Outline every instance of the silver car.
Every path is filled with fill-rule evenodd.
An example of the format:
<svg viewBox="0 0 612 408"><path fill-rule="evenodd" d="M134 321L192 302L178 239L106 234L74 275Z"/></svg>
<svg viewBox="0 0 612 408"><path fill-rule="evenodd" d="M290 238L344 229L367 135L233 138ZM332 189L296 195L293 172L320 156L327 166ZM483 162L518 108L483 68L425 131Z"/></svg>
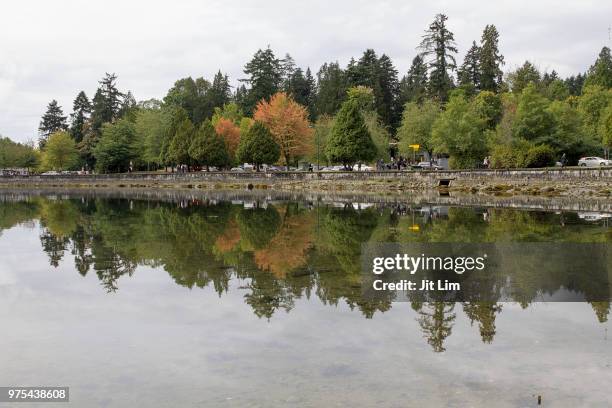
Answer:
<svg viewBox="0 0 612 408"><path fill-rule="evenodd" d="M593 167L612 166L612 160L608 160L598 157L582 157L578 162L578 166L585 167Z"/></svg>

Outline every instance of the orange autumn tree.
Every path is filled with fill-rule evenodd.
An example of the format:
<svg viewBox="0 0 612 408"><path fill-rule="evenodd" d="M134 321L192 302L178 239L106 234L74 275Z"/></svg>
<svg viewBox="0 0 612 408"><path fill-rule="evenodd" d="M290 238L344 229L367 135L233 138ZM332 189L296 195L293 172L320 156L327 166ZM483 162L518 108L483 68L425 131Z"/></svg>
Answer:
<svg viewBox="0 0 612 408"><path fill-rule="evenodd" d="M256 121L260 121L266 125L280 147L281 154L288 169L291 159L308 154L311 151L313 132L309 125L307 109L296 102L284 92L274 94L269 101L261 100L256 106L256 110L253 116Z"/></svg>
<svg viewBox="0 0 612 408"><path fill-rule="evenodd" d="M229 119L221 117L217 121L215 125L215 130L217 134L223 138L225 142L229 152L232 162L236 161L235 160L235 155L240 139L240 128L234 124L234 122Z"/></svg>

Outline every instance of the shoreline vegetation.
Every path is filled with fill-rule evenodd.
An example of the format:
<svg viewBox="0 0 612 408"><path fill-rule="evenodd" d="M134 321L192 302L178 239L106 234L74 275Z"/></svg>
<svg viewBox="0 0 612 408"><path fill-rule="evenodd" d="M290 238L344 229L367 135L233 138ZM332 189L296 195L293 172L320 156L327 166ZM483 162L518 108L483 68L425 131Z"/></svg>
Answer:
<svg viewBox="0 0 612 408"><path fill-rule="evenodd" d="M612 168L595 169L569 168L551 168L547 169L479 170L350 172L275 172L271 173L255 172L240 173L222 172L161 173L145 172L93 175L13 176L0 178L0 189L15 188L56 188L105 189L110 188L131 190L186 189L213 191L218 190L262 190L282 192L309 192L325 194L405 195L422 194L458 194L465 197L480 196L512 197L517 196L546 198L558 197L580 201L590 201L609 200L612 195Z"/></svg>

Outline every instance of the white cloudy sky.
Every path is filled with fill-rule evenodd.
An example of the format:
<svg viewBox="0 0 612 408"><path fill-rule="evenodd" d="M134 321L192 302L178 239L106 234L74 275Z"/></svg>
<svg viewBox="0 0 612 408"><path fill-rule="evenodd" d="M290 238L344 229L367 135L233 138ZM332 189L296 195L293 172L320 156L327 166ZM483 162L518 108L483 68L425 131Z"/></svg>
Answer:
<svg viewBox="0 0 612 408"><path fill-rule="evenodd" d="M455 34L461 57L474 39L478 39L485 24L495 24L501 33L500 47L507 60L505 71L515 67L526 59L533 61L543 70L556 69L562 76L584 71L591 65L602 46L608 44L608 28L612 22L612 0L553 1L549 0L475 1L431 0L427 1L389 0L320 0L295 2L288 0L232 1L214 0L134 1L127 0L67 1L2 0L0 29L0 134L21 141L36 139L39 119L50 99L57 99L68 115L77 92L84 89L90 98L104 72L117 72L120 90L131 90L139 101L153 97L161 98L176 79L189 75L210 77L219 69L229 74L233 82L242 76L242 67L257 49L270 45L279 57L289 52L300 66L310 66L315 72L324 61L338 60L344 65L352 55L358 57L366 47L390 55L402 75L408 69L423 31L436 13L443 12L449 16L448 25Z"/></svg>

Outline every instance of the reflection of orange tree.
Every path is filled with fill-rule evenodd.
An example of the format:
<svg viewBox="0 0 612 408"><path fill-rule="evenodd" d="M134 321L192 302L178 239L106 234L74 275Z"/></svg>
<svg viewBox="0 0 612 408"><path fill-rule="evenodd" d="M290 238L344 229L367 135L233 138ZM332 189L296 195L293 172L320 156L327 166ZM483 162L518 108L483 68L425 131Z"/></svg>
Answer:
<svg viewBox="0 0 612 408"><path fill-rule="evenodd" d="M241 238L240 230L237 223L235 219L231 219L228 223L225 229L217 238L214 245L214 253L219 254L224 254L229 252L236 248Z"/></svg>
<svg viewBox="0 0 612 408"><path fill-rule="evenodd" d="M308 251L312 246L314 235L315 218L313 213L307 212L301 212L297 214L291 214L288 210L284 216L280 227L276 235L272 238L267 246L254 252L254 258L255 262L260 269L269 271L278 278L283 278L292 270L305 264L307 259Z"/></svg>

